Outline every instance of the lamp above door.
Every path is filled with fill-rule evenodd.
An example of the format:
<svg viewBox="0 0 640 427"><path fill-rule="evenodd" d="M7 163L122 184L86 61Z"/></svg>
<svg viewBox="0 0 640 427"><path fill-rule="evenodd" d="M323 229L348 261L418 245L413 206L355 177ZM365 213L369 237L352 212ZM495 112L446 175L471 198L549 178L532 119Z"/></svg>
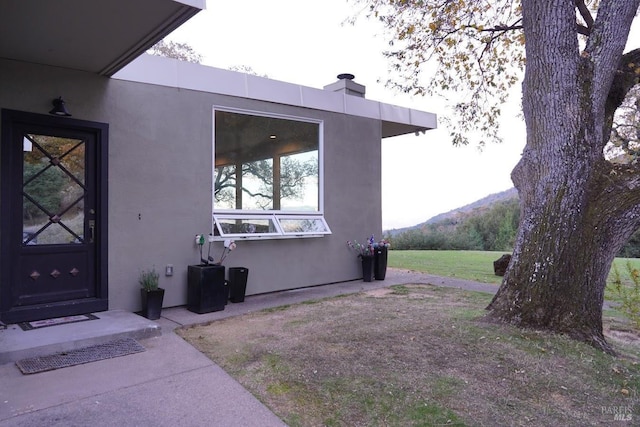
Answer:
<svg viewBox="0 0 640 427"><path fill-rule="evenodd" d="M71 116L71 115L66 108L65 103L61 96L53 100L51 104L55 107L53 109L49 111L49 114L60 116Z"/></svg>

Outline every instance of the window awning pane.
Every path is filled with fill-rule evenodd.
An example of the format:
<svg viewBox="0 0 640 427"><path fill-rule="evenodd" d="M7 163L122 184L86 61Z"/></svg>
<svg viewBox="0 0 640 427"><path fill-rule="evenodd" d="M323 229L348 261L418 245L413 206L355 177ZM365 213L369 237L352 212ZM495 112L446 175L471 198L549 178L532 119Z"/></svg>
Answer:
<svg viewBox="0 0 640 427"><path fill-rule="evenodd" d="M280 235L281 233L276 224L273 216L249 216L251 217L236 215L225 216L219 215L214 215L215 224L217 233L215 234L223 237L227 237L253 235L257 236L276 235Z"/></svg>
<svg viewBox="0 0 640 427"><path fill-rule="evenodd" d="M284 234L329 234L330 231L323 217L291 217L277 216Z"/></svg>

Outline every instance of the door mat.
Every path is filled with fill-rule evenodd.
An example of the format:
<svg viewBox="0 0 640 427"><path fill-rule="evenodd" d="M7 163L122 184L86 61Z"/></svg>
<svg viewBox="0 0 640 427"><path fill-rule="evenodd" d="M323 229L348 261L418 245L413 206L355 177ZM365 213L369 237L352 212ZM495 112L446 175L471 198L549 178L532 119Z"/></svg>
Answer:
<svg viewBox="0 0 640 427"><path fill-rule="evenodd" d="M98 319L98 317L92 314L86 314L80 315L68 316L56 318L27 322L18 323L18 327L19 325L23 331L38 329L46 327L59 325L63 324L74 323L85 321Z"/></svg>
<svg viewBox="0 0 640 427"><path fill-rule="evenodd" d="M133 338L124 338L114 340L109 342L77 349L66 352L62 352L49 355L23 359L16 362L16 364L23 374L31 374L63 368L127 355L145 351L146 349Z"/></svg>

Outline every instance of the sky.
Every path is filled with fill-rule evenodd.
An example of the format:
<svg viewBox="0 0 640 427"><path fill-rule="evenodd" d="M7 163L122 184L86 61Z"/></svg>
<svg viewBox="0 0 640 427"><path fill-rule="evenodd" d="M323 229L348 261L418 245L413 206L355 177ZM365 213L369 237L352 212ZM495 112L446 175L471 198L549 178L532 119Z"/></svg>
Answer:
<svg viewBox="0 0 640 427"><path fill-rule="evenodd" d="M248 0L238 1L206 0L207 7L169 36L168 40L187 43L203 56L202 64L225 69L241 66L251 67L256 73L273 79L316 88L335 82L339 73L355 74L354 81L365 86L367 99L440 114L446 110L442 100L422 97L413 98L383 86L388 74L388 62L382 53L387 46L379 24L361 19L354 26L343 22L355 12L353 3L342 0ZM384 230L416 225L436 215L471 203L488 195L512 188L510 173L519 160L525 141L525 128L519 113L518 102L503 113L502 128L504 143L485 146L481 151L475 146L453 147L447 129L441 127L417 136L413 134L383 139L381 167L382 185L382 221Z"/></svg>

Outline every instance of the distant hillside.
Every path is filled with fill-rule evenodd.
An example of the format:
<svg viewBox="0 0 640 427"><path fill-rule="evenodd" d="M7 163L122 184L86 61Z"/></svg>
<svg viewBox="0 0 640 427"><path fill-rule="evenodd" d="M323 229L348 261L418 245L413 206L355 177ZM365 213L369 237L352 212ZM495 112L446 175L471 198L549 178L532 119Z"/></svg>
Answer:
<svg viewBox="0 0 640 427"><path fill-rule="evenodd" d="M393 248L399 250L465 250L512 251L519 223L520 211L517 191L513 188L502 192L490 195L468 205L435 216L422 223L409 227L387 230L383 233L391 238ZM640 258L640 228L630 238L616 256L624 258Z"/></svg>
<svg viewBox="0 0 640 427"><path fill-rule="evenodd" d="M472 203L445 213L438 214L422 223L413 226L390 230L386 230L384 234L389 234L392 236L408 231L416 229L424 229L428 224L443 223L456 224L473 213L474 214L487 209L497 202L506 201L519 198L516 188L512 188L502 192L489 195Z"/></svg>

